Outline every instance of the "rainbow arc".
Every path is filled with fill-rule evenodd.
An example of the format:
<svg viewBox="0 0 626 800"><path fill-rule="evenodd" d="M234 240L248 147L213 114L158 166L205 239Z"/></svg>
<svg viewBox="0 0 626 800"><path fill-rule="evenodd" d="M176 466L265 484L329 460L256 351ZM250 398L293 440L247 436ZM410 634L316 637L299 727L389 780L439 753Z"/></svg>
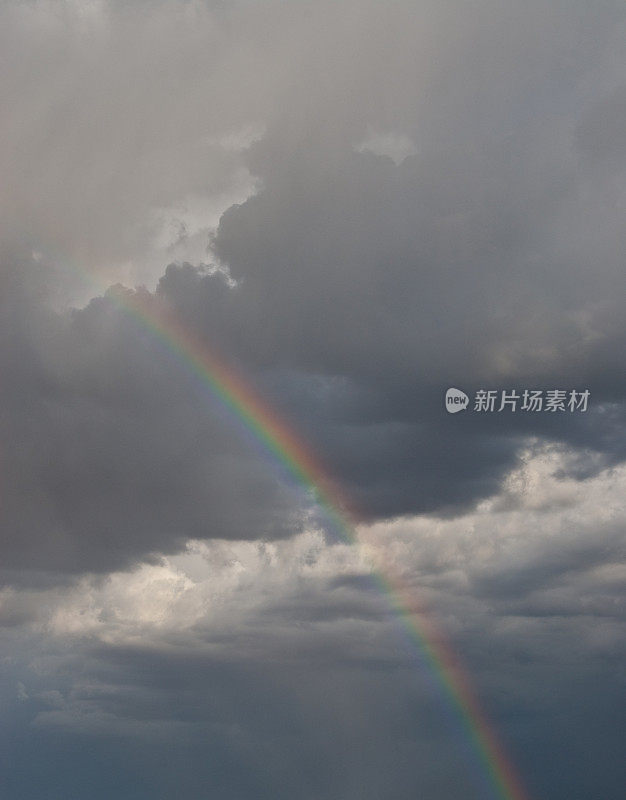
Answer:
<svg viewBox="0 0 626 800"><path fill-rule="evenodd" d="M235 421L244 426L273 458L302 486L311 493L341 538L348 543L359 546L356 525L357 515L314 453L244 379L152 295L146 292L110 291L106 294L143 328L149 330L200 382L230 413ZM409 640L436 680L443 697L454 714L478 761L492 796L501 800L530 800L515 769L478 700L470 680L443 633L416 601L414 593L389 564L372 564L374 579L401 623Z"/></svg>

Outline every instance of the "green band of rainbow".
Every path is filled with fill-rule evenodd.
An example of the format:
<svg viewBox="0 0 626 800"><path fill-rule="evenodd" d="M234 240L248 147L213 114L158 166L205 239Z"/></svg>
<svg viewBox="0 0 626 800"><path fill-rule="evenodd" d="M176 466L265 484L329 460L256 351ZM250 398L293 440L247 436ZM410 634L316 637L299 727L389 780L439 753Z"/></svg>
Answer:
<svg viewBox="0 0 626 800"><path fill-rule="evenodd" d="M152 295L128 291L117 291L107 293L115 302L164 344L210 391L258 440L289 472L300 484L313 493L317 502L345 540L352 544L359 544L352 520L357 517L311 451L242 378L224 363L203 341L182 325L175 315L164 309ZM390 565L375 564L372 569L377 583L404 627L408 636L429 667L476 753L495 796L504 800L528 800L528 796L472 689L469 680L441 631L437 629Z"/></svg>

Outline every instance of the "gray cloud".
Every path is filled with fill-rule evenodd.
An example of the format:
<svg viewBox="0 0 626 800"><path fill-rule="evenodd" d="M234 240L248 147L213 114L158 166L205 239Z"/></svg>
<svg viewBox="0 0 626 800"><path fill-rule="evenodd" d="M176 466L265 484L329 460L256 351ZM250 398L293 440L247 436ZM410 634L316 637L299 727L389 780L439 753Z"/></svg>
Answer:
<svg viewBox="0 0 626 800"><path fill-rule="evenodd" d="M163 2L147 29L139 7L94 6L92 15L74 19L84 38L58 25L48 5L32 18L16 5L5 12L14 37L34 37L41 58L68 94L67 104L55 107L27 75L7 87L18 121L31 105L54 134L45 148L37 142L42 126L15 140L27 154L43 153L48 165L38 191L21 181L25 199L55 197L35 214L29 239L56 261L61 242L49 233L70 225L75 248L68 256L89 267L88 248L111 275L139 249L154 259L148 239L129 240L155 210L185 201L212 181L208 199L227 185L210 171L247 169L257 182L257 194L223 214L210 248L239 284L229 289L220 276L189 266L168 268L157 291L195 329L245 372L306 438L366 517L377 518L424 512L455 513L496 491L531 437L564 442L581 452L576 468L581 477L624 458L623 419L623 228L612 191L620 166L604 166L619 148L619 90L610 63L620 56L615 31L624 23L613 5L592 22L581 8L571 14L532 5L522 12L488 3L453 13L434 4L399 4L383 15L377 4L321 6L309 16L268 3L267 14L281 26L260 25L257 8L185 7ZM237 512L237 497L267 498L281 491L257 467L207 459L200 429L212 438L229 435L205 416L157 348L100 300L64 319L37 310L31 296L16 322L18 299L10 300L18 378L10 380L8 404L19 416L6 422L20 454L8 459L13 507L9 529L20 563L54 563L41 541L67 541L66 547L51 546L60 562L86 566L78 541L103 547L93 564L169 547L200 534L273 536L270 522ZM440 397L451 383L466 387L574 386L591 388L594 410L585 417L447 418ZM359 146L372 129L407 138L416 151L398 163ZM169 44L170 63L154 57L164 72L166 105L156 102L153 57L144 59L128 43L133 36ZM260 48L262 34L277 40L286 25L294 42L315 37L319 47L301 49L288 78L283 66L295 58L289 46ZM266 131L248 150L228 149L228 135L255 121ZM195 501L209 482L218 497L230 496L228 508L206 524L204 503ZM99 184L86 168L86 160L102 169L115 165L114 179L97 207L89 198ZM242 96L223 87L238 84L244 62L255 77ZM230 26L241 51L236 62L217 32ZM207 81L181 94L193 63ZM4 223L9 242L26 236L10 214ZM217 150L196 173L200 141ZM73 63L90 66L68 82L67 71ZM83 216L89 207L101 209L92 226ZM103 530L120 539L113 547L103 543ZM112 69L111 47L120 47L120 63ZM163 173L153 168L160 153L166 158ZM8 174L24 177L19 158ZM72 46L64 60L58 49L66 39ZM15 219L25 217L13 200Z"/></svg>
<svg viewBox="0 0 626 800"><path fill-rule="evenodd" d="M18 729L16 768L8 776L15 782L23 747L42 753L26 784L35 797L50 774L50 764L70 763L84 752L88 768L63 772L53 791L72 791L101 770L98 757L120 766L126 797L159 790L168 798L177 792L167 775L181 770L180 785L191 795L214 790L236 798L261 796L410 798L420 791L445 798L484 797L488 792L472 754L466 752L454 714L448 719L436 681L371 581L360 551L345 545L326 546L322 536L311 532L263 546L250 542L212 542L194 545L186 554L99 581L85 580L71 591L26 592L22 603L35 611L31 626L11 627L12 659L2 663L3 694L8 712L2 723ZM531 789L539 795L546 786L558 798L589 797L592 784L612 800L621 790L618 738L623 648L623 571L614 528L624 523L624 467L590 480L585 495L577 491L575 482L545 477L559 456L549 453L529 458L508 488L518 504L496 514L488 507L452 520L423 519L383 524L362 532L363 545L393 563L410 593L416 590L448 631ZM521 579L560 549L563 566L543 571L535 583ZM102 797L110 788L110 778L97 779ZM553 765L556 756L567 772ZM598 727L607 739L598 742Z"/></svg>
<svg viewBox="0 0 626 800"><path fill-rule="evenodd" d="M85 570L104 572L155 552L180 549L188 537L272 538L293 534L303 522L302 498L278 476L249 444L228 415L167 349L108 297L95 300L83 310L60 315L44 307L28 290L10 293L3 303L3 408L2 429L5 497L3 505L3 568L6 580L21 580L30 570L69 573ZM17 263L21 276L42 268L41 264ZM13 279L9 270L4 285Z"/></svg>
<svg viewBox="0 0 626 800"><path fill-rule="evenodd" d="M489 796L416 651L401 644L396 617L373 588L367 553L395 572L411 597L416 591L450 634L532 795L559 800L617 800L623 793L620 727L623 690L625 384L624 379L624 7L619 2L396 2L74 2L7 2L0 11L0 116L5 134L0 161L0 447L2 748L9 756L6 797L232 798L469 799ZM303 437L363 516L358 550L322 532L327 520L161 343L104 294L106 285L141 283L235 367ZM590 388L593 402L587 414L445 414L442 395L451 384L463 389Z"/></svg>

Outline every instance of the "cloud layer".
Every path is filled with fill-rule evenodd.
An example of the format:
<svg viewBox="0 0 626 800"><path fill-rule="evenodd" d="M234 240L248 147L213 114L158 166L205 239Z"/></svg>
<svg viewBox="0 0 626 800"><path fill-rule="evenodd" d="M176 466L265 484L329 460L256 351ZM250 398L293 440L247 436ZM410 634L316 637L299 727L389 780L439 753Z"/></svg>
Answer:
<svg viewBox="0 0 626 800"><path fill-rule="evenodd" d="M0 9L0 116L5 134L0 160L0 587L2 740L11 756L7 798L151 797L290 798L473 800L490 795L416 652L403 646L387 602L372 589L371 561L401 577L408 599L417 594L449 632L534 796L566 800L621 798L618 708L623 689L625 384L625 19L623 3L540 2L240 2L13 0ZM218 352L302 438L361 516L358 549L342 544L306 493L148 327L123 310L107 288L120 281L145 301L166 306L184 328ZM590 389L587 413L446 413L442 398L450 385L463 389Z"/></svg>
<svg viewBox="0 0 626 800"><path fill-rule="evenodd" d="M12 630L13 656L4 666L9 724L51 758L58 739L70 760L84 745L112 759L125 774L128 797L142 797L157 789L173 797L167 775L173 768L189 795L216 790L228 797L412 797L416 792L482 798L487 790L455 734L456 721L447 720L439 687L413 645L406 642L389 605L369 579L372 560L401 570L405 598L419 598L445 627L517 757L531 788L551 785L555 797L588 797L600 785L608 797L618 797L617 717L612 709L622 691L624 552L623 468L590 480L582 496L575 481L550 478L562 458L552 450L527 453L503 495L452 521L424 518L361 529L359 549L340 544L329 547L318 530L275 543L192 542L185 553L102 580L85 579L72 590L4 591L1 596L2 622ZM58 791L79 791L86 777L70 769ZM86 761L100 783L98 798L112 787L90 755ZM47 776L45 758L31 775L31 787ZM170 750L165 769L151 760ZM119 746L133 748L125 768ZM600 724L609 737L599 743L595 732Z"/></svg>

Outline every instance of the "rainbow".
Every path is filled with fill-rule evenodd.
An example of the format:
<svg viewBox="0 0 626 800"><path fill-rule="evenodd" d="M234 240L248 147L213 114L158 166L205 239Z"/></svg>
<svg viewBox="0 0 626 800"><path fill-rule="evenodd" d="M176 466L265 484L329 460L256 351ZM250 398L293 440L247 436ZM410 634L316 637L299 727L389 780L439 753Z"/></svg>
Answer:
<svg viewBox="0 0 626 800"><path fill-rule="evenodd" d="M151 294L119 288L107 291L107 296L159 340L210 392L262 445L314 498L343 539L350 544L359 545L355 527L357 515L311 450L247 383L203 341L181 324L180 320ZM374 579L402 624L408 638L428 666L478 759L483 777L487 779L490 794L502 800L528 800L528 796L492 725L479 704L468 677L441 631L434 624L390 565L371 565Z"/></svg>

